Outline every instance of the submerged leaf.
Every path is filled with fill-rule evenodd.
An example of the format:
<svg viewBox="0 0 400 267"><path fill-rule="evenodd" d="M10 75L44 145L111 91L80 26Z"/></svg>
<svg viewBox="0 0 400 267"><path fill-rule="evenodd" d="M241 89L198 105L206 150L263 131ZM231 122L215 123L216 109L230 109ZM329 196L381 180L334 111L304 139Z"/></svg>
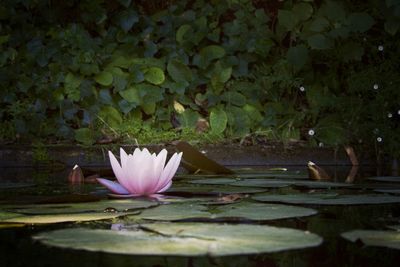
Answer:
<svg viewBox="0 0 400 267"><path fill-rule="evenodd" d="M352 242L360 241L366 245L371 246L388 247L386 248L400 249L400 232L396 231L389 231L367 230L355 230L347 232L341 234L342 237Z"/></svg>

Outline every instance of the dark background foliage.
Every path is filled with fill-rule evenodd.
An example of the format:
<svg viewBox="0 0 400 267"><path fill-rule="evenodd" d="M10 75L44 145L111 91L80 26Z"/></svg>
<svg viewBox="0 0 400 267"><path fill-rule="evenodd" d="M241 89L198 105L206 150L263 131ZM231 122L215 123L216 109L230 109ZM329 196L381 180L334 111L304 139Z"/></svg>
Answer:
<svg viewBox="0 0 400 267"><path fill-rule="evenodd" d="M282 1L274 0L155 1L103 0L61 1L53 0L5 0L0 3L0 70L1 128L0 135L2 142L24 142L37 139L55 142L71 140L90 145L106 134L148 142L171 138L179 138L179 134L206 130L208 138L226 137L231 138L258 135L275 141L306 140L315 145L364 144L371 147L377 145L388 153L397 155L399 150L400 90L399 55L400 0L339 1L327 0Z"/></svg>

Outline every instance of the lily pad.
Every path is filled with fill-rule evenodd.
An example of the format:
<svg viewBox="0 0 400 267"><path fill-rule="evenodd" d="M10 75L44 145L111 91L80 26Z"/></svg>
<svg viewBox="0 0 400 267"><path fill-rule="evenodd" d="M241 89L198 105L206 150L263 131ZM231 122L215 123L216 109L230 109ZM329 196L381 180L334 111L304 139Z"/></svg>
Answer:
<svg viewBox="0 0 400 267"><path fill-rule="evenodd" d="M221 185L212 185L204 184L199 185L191 184L186 186L185 185L181 186L172 186L166 193L175 193L198 194L216 195L225 194L244 194L261 193L267 190L262 188L248 187L240 187Z"/></svg>
<svg viewBox="0 0 400 267"><path fill-rule="evenodd" d="M19 216L10 218L8 219L0 220L0 223L12 223L33 224L48 224L65 222L88 221L100 220L111 219L118 217L127 215L133 213L109 213L99 212L93 213L94 212L90 213L65 214L57 214L35 215L28 215L20 214Z"/></svg>
<svg viewBox="0 0 400 267"><path fill-rule="evenodd" d="M400 182L400 177L398 176L379 176L375 177L371 177L367 178L369 180L383 182Z"/></svg>
<svg viewBox="0 0 400 267"><path fill-rule="evenodd" d="M400 189L377 189L373 191L381 193L393 194L400 195Z"/></svg>
<svg viewBox="0 0 400 267"><path fill-rule="evenodd" d="M314 193L312 194L293 194L283 195L261 194L251 197L255 200L266 202L277 202L293 204L300 204L323 205L354 205L377 204L400 203L400 197L395 196L391 196L379 194L359 195L340 195L333 193Z"/></svg>
<svg viewBox="0 0 400 267"><path fill-rule="evenodd" d="M130 210L145 208L158 205L158 203L153 201L148 201L133 199L125 199L121 200L105 200L96 202L82 203L55 204L29 205L7 206L6 208L10 211L19 213L36 215L55 214L61 214L59 215L76 213L93 212L97 212L101 213L108 209L108 211L112 209L119 212L124 212Z"/></svg>
<svg viewBox="0 0 400 267"><path fill-rule="evenodd" d="M400 232L396 231L389 231L367 230L355 230L347 232L341 234L342 237L352 242L355 242L359 240L364 244L370 246L376 246L396 249L400 249Z"/></svg>
<svg viewBox="0 0 400 267"><path fill-rule="evenodd" d="M260 225L225 225L201 223L157 223L153 224L144 224L134 231L97 230L80 228L59 230L41 233L33 238L39 240L45 244L58 247L100 252L134 255L160 255L193 256L220 256L267 253L318 246L322 243L322 238L312 233L291 229Z"/></svg>
<svg viewBox="0 0 400 267"><path fill-rule="evenodd" d="M6 183L0 183L0 190L11 189L17 189L22 188L35 186L35 184L33 183L13 183L10 182Z"/></svg>
<svg viewBox="0 0 400 267"><path fill-rule="evenodd" d="M306 208L286 205L276 204L266 204L246 202L242 202L238 203L219 206L214 205L210 208L206 206L197 204L177 204L163 205L150 209L144 210L141 214L134 217L134 218L139 219L169 221L192 219L226 220L254 220L258 221L267 220L273 220L298 217L309 216L316 214L317 210Z"/></svg>

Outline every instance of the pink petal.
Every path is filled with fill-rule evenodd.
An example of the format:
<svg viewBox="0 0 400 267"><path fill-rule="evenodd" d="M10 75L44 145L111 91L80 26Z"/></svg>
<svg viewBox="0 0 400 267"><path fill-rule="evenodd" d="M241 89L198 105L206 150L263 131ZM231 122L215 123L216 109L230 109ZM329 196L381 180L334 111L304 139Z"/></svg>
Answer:
<svg viewBox="0 0 400 267"><path fill-rule="evenodd" d="M171 180L166 184L168 185L166 185L161 189L157 191L157 193L161 193L164 192L170 188L172 184L172 180Z"/></svg>
<svg viewBox="0 0 400 267"><path fill-rule="evenodd" d="M127 189L131 189L129 187L129 183L128 183L126 174L125 173L124 169L122 169L119 163L111 151L109 151L109 156L111 165L114 173L118 181L121 185Z"/></svg>
<svg viewBox="0 0 400 267"><path fill-rule="evenodd" d="M125 166L124 172L127 178L127 182L129 185L129 189L132 194L138 194L139 190L139 185L137 179L137 171L141 166L142 153L139 148L135 148L134 153L132 155L128 155L126 163L126 168Z"/></svg>
<svg viewBox="0 0 400 267"><path fill-rule="evenodd" d="M139 191L135 192L135 193L143 195L150 194L155 192L155 189L151 186L152 178L154 177L155 159L148 151L143 151L142 155L142 159L140 163L140 167L136 171L136 176L137 190Z"/></svg>
<svg viewBox="0 0 400 267"><path fill-rule="evenodd" d="M127 160L128 156L124 149L121 146L120 151L120 157L121 165L122 169L125 169L126 167Z"/></svg>
<svg viewBox="0 0 400 267"><path fill-rule="evenodd" d="M114 193L121 195L125 195L129 194L129 191L121 185L119 183L115 182L105 179L101 178L97 178L97 181L102 184L102 185L106 187Z"/></svg>
<svg viewBox="0 0 400 267"><path fill-rule="evenodd" d="M167 155L167 150L163 149L157 156L154 154L152 155L154 163L153 175L151 176L149 180L146 184L147 184L146 188L144 190L148 192L151 191L151 192L155 192L158 187L157 186L163 170L164 168L165 163Z"/></svg>
<svg viewBox="0 0 400 267"><path fill-rule="evenodd" d="M179 166L181 159L182 155L182 151L181 153L175 153L171 158L165 167L162 173L158 183L157 188L160 188L160 190L164 189L164 187L166 187L171 180L175 174Z"/></svg>

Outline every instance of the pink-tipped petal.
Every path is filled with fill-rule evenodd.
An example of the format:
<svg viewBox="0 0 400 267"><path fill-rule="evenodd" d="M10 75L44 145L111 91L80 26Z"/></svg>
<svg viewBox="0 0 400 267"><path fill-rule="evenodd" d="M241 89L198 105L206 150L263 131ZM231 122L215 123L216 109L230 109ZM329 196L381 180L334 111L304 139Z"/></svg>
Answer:
<svg viewBox="0 0 400 267"><path fill-rule="evenodd" d="M114 193L120 195L128 195L129 193L129 191L121 185L119 183L115 182L105 179L101 178L97 178L97 181Z"/></svg>
<svg viewBox="0 0 400 267"><path fill-rule="evenodd" d="M146 195L150 194L155 192L153 188L148 185L151 183L152 179L154 176L154 171L155 159L148 151L144 151L142 154L142 161L140 162L140 166L141 167L136 170L136 177L137 194Z"/></svg>

